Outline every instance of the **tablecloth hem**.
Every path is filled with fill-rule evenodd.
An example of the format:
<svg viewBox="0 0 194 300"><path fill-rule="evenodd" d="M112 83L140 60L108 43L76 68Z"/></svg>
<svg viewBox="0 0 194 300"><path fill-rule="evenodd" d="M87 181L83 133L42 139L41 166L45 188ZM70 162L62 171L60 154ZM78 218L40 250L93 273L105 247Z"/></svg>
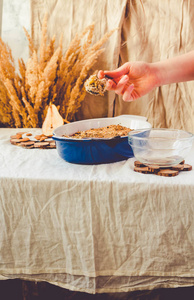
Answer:
<svg viewBox="0 0 194 300"><path fill-rule="evenodd" d="M42 274L67 274L75 276L82 276L95 278L99 277L112 276L116 277L123 276L131 277L132 276L154 276L158 277L162 276L175 277L194 277L194 272L187 272L183 273L173 272L136 272L117 272L113 271L89 272L71 271L55 269L38 270L18 269L5 269L7 270L2 269L1 271L0 269L0 275L6 276L6 274L14 275L15 274L33 275Z"/></svg>

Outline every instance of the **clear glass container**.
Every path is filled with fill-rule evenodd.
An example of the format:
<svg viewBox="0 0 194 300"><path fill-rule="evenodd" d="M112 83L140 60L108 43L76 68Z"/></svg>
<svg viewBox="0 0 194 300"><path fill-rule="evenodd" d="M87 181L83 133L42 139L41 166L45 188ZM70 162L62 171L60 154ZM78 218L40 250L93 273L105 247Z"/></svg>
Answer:
<svg viewBox="0 0 194 300"><path fill-rule="evenodd" d="M142 163L146 165L159 165L165 167L169 167L178 164L186 158L192 147L194 136L192 133L183 130L173 129L153 128L149 129L145 129L135 130L131 131L128 136L128 143L132 148L135 158Z"/></svg>

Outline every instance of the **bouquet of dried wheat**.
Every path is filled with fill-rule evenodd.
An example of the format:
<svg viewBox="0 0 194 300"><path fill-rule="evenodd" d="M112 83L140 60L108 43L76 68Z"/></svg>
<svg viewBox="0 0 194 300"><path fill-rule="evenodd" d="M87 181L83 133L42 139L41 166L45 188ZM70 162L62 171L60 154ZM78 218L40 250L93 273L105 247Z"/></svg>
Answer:
<svg viewBox="0 0 194 300"><path fill-rule="evenodd" d="M25 28L24 29L29 45L29 56L26 65L22 59L18 59L18 64L19 72L17 72L11 50L0 38L0 124L5 126L14 127L37 127L41 127L46 116L48 108L51 103L58 107L61 117L67 122L72 121L75 114L78 110L86 94L84 83L88 77L90 71L96 62L100 54L105 50L100 48L105 43L115 30L106 33L99 41L92 45L92 41L94 29L94 24L87 27L81 34L77 34L71 42L67 51L63 53L63 40L62 35L57 48L55 44L55 36L49 40L47 33L47 14L44 18L42 25L41 39L39 49L35 48L33 41L31 37Z"/></svg>

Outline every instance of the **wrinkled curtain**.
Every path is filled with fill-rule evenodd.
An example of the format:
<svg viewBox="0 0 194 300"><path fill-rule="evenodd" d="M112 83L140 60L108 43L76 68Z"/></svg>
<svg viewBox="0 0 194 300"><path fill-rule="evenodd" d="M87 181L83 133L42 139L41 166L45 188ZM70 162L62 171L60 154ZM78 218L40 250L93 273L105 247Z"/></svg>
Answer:
<svg viewBox="0 0 194 300"><path fill-rule="evenodd" d="M122 39L120 55L120 65L127 61L143 60L149 62L154 62L167 59L176 55L185 53L194 49L194 1L180 0L162 0L143 0L143 8L135 1L128 0L125 17L122 28ZM179 128L188 130L194 132L194 81L168 85L157 88L147 95L132 103L124 103L121 98L116 97L115 110L116 115L125 113L143 115L147 117L154 127L160 127Z"/></svg>
<svg viewBox="0 0 194 300"><path fill-rule="evenodd" d="M64 51L67 49L71 41L77 32L80 33L90 24L95 23L95 29L93 39L93 44L98 41L105 33L117 28L118 28L104 45L105 49L104 53L100 56L98 61L92 70L91 73L97 69L115 69L118 65L121 40L121 30L125 14L127 0L65 0L31 0L32 26L32 36L37 47L39 43L41 35L41 26L45 13L48 13L48 30L49 38L56 34L56 43L59 39L62 32L63 34L63 43ZM87 95L78 114L77 118L82 119L100 117L112 116L115 96L114 92L109 92L105 97L97 96Z"/></svg>
<svg viewBox="0 0 194 300"><path fill-rule="evenodd" d="M88 25L95 21L95 27L94 42L100 39L104 33L119 26L119 30L114 33L105 44L105 50L94 67L95 70L104 69L113 69L127 61L143 60L149 62L155 62L159 60L163 60L189 51L194 48L194 1L184 0L162 0L113 0L69 0L65 1L61 0L31 0L32 26L32 32L34 41L38 45L40 38L40 31L41 25L45 12L49 13L48 29L50 36L56 35L58 39L62 31L64 34L64 48L67 47L76 32L80 32ZM146 116L153 127L164 127L185 129L194 132L194 103L193 99L194 91L194 81L168 85L154 89L153 91L139 99L131 103L125 103L120 96L115 95L114 92L107 92L104 97L87 95L75 119L95 118L125 114L133 114Z"/></svg>

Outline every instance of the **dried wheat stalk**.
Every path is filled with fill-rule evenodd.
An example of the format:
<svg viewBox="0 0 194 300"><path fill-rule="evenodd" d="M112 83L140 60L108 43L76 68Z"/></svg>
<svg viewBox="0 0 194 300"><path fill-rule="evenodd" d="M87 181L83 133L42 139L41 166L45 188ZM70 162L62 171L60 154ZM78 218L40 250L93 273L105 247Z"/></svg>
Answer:
<svg viewBox="0 0 194 300"><path fill-rule="evenodd" d="M94 23L85 28L81 34L77 34L71 42L67 50L63 53L63 39L61 35L58 47L55 44L55 35L49 40L47 33L47 26L48 16L45 15L42 25L41 37L40 42L39 49L36 49L32 39L26 29L24 29L29 45L29 57L26 65L22 59L18 59L18 65L19 73L17 73L11 50L0 38L0 111L1 125L12 127L41 127L47 112L48 105L52 103L59 107L59 111L66 122L72 121L76 113L85 97L86 92L84 86L85 80L89 77L89 73L104 49L101 49L102 45L108 40L115 30L106 33L99 41L92 45L94 29Z"/></svg>

